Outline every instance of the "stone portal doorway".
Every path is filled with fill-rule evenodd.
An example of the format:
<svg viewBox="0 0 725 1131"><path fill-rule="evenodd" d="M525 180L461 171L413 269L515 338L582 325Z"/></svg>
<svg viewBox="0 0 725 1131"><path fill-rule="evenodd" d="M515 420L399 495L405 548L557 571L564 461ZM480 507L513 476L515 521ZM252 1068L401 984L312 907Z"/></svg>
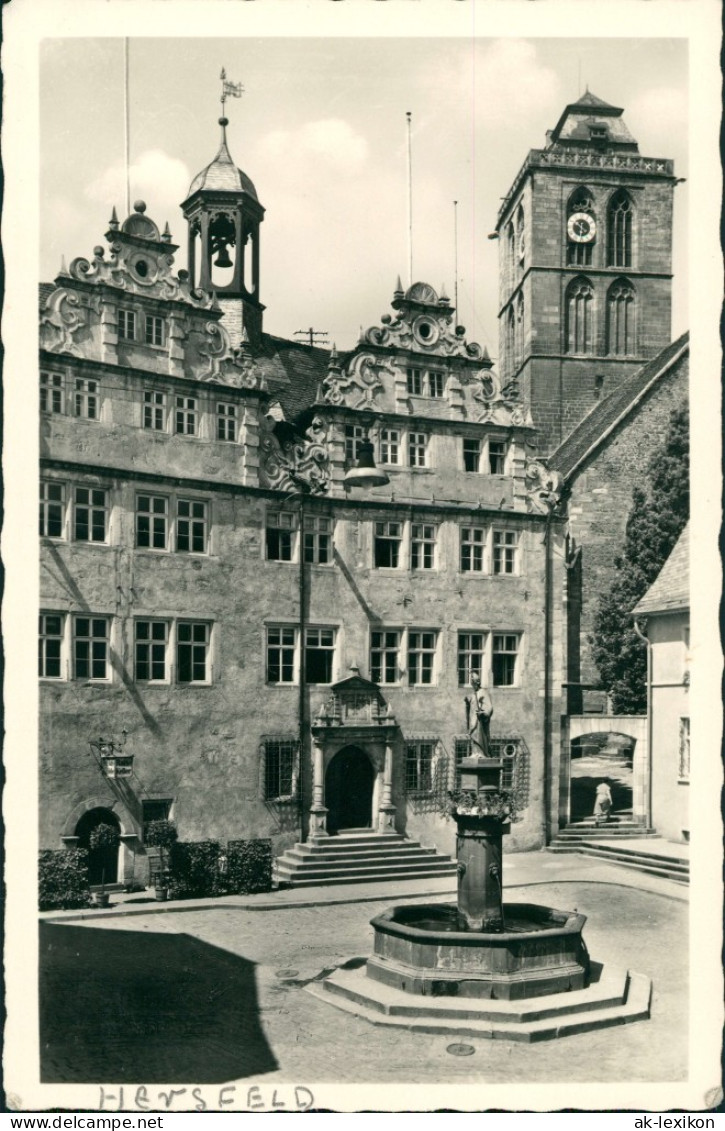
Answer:
<svg viewBox="0 0 725 1131"><path fill-rule="evenodd" d="M75 834L78 839L77 847L88 851L89 885L112 884L118 883L119 846L104 846L93 849L89 848L91 832L100 824L109 824L120 833L120 825L117 817L109 808L97 807L85 812L76 825Z"/></svg>
<svg viewBox="0 0 725 1131"><path fill-rule="evenodd" d="M327 830L331 834L348 829L372 828L372 809L375 772L372 763L364 750L356 746L348 746L339 751L330 761L325 776L325 804L328 811Z"/></svg>

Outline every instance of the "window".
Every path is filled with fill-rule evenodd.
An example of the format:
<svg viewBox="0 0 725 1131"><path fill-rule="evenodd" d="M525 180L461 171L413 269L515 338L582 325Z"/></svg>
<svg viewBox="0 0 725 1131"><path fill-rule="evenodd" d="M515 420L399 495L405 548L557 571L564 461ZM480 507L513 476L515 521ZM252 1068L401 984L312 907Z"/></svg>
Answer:
<svg viewBox="0 0 725 1131"><path fill-rule="evenodd" d="M477 674L483 683L484 663L487 632L460 632L458 636L458 680L459 686L468 686L472 674Z"/></svg>
<svg viewBox="0 0 725 1131"><path fill-rule="evenodd" d="M122 339L134 340L136 336L136 315L133 310L119 309L118 314L118 337Z"/></svg>
<svg viewBox="0 0 725 1131"><path fill-rule="evenodd" d="M464 471L471 473L479 473L481 468L482 441L474 439L463 439L463 451Z"/></svg>
<svg viewBox="0 0 725 1131"><path fill-rule="evenodd" d="M142 819L145 837L148 824L153 821L164 820L168 820L170 816L172 801L171 799L143 799L141 803L142 811Z"/></svg>
<svg viewBox="0 0 725 1131"><path fill-rule="evenodd" d="M399 677L399 661L401 634L398 630L376 630L371 633L371 661L370 666L372 682L379 684L397 684Z"/></svg>
<svg viewBox="0 0 725 1131"><path fill-rule="evenodd" d="M567 290L566 309L567 352L572 353L586 354L592 351L592 330L593 290L588 280L580 278L573 281Z"/></svg>
<svg viewBox="0 0 725 1131"><path fill-rule="evenodd" d="M165 324L163 318L156 316L147 314L145 317L145 329L144 340L147 345L158 346L163 346L165 341Z"/></svg>
<svg viewBox="0 0 725 1131"><path fill-rule="evenodd" d="M196 435L198 422L197 399L177 395L176 400L175 430L177 434L184 435Z"/></svg>
<svg viewBox="0 0 725 1131"><path fill-rule="evenodd" d="M209 681L208 663L209 653L210 627L208 623L202 622L182 622L177 625L177 682L182 683L204 683Z"/></svg>
<svg viewBox="0 0 725 1131"><path fill-rule="evenodd" d="M166 395L158 391L144 391L143 418L143 427L150 430L161 431L166 431Z"/></svg>
<svg viewBox="0 0 725 1131"><path fill-rule="evenodd" d="M330 564L332 560L332 546L333 522L331 518L308 516L305 521L304 546L304 561L313 564Z"/></svg>
<svg viewBox="0 0 725 1131"><path fill-rule="evenodd" d="M237 405L226 403L217 403L217 440L236 442L237 438Z"/></svg>
<svg viewBox="0 0 725 1131"><path fill-rule="evenodd" d="M335 644L335 629L307 628L305 634L305 677L307 682L311 684L328 684L332 682L333 664Z"/></svg>
<svg viewBox="0 0 725 1131"><path fill-rule="evenodd" d="M296 629L292 627L270 626L267 629L267 682L273 684L291 684L295 682L295 667Z"/></svg>
<svg viewBox="0 0 725 1131"><path fill-rule="evenodd" d="M422 432L410 432L408 435L408 462L410 467L425 467L427 463L427 434Z"/></svg>
<svg viewBox="0 0 725 1131"><path fill-rule="evenodd" d="M40 484L39 517L39 532L41 536L47 537L60 538L64 537L65 513L65 488L64 484L53 481L42 480Z"/></svg>
<svg viewBox="0 0 725 1131"><path fill-rule="evenodd" d="M135 625L135 680L147 682L167 682L167 653L169 626L167 622L158 620L136 620Z"/></svg>
<svg viewBox="0 0 725 1131"><path fill-rule="evenodd" d="M366 439L366 430L363 426L357 425L345 425L345 458L349 465L358 460L360 444Z"/></svg>
<svg viewBox="0 0 725 1131"><path fill-rule="evenodd" d="M690 775L690 717L680 717L679 722L679 746L678 769L678 778L683 781L689 781Z"/></svg>
<svg viewBox="0 0 725 1131"><path fill-rule="evenodd" d="M505 328L506 354L508 363L507 368L509 373L513 373L516 369L514 353L515 351L515 316L513 304L508 309L506 317Z"/></svg>
<svg viewBox="0 0 725 1131"><path fill-rule="evenodd" d="M514 353L514 361L517 368L522 363L524 354L524 334L525 330L524 317L524 301L523 294L519 292L516 305L516 319L515 330Z"/></svg>
<svg viewBox="0 0 725 1131"><path fill-rule="evenodd" d="M518 554L519 550L519 534L513 531L493 530L493 573L497 575L513 575L519 572Z"/></svg>
<svg viewBox="0 0 725 1131"><path fill-rule="evenodd" d="M278 561L292 561L294 556L296 523L296 515L289 512L272 512L267 514L266 523L266 552L267 560Z"/></svg>
<svg viewBox="0 0 725 1131"><path fill-rule="evenodd" d="M632 224L633 212L630 198L624 190L619 190L611 199L608 211L607 244L607 265L617 267L630 267L632 263Z"/></svg>
<svg viewBox="0 0 725 1131"><path fill-rule="evenodd" d="M137 495L136 512L136 548L166 549L168 544L168 500L165 496Z"/></svg>
<svg viewBox="0 0 725 1131"><path fill-rule="evenodd" d="M424 524L412 523L411 528L411 569L435 569L436 526L432 524Z"/></svg>
<svg viewBox="0 0 725 1131"><path fill-rule="evenodd" d="M62 414L64 409L63 386L63 378L61 374L46 372L40 372L40 407L41 411L54 414Z"/></svg>
<svg viewBox="0 0 725 1131"><path fill-rule="evenodd" d="M489 470L490 474L500 475L505 474L505 468L507 452L507 442L498 440L489 440L488 447L488 454Z"/></svg>
<svg viewBox="0 0 725 1131"><path fill-rule="evenodd" d="M423 388L423 373L421 369L417 368L407 368L407 391L409 395L421 396Z"/></svg>
<svg viewBox="0 0 725 1131"><path fill-rule="evenodd" d="M410 792L431 792L433 788L433 761L436 744L436 740L425 740L421 741L411 741L406 744L406 789Z"/></svg>
<svg viewBox="0 0 725 1131"><path fill-rule="evenodd" d="M429 685L433 684L434 668L434 663L437 641L437 632L426 630L408 630L408 682L409 686Z"/></svg>
<svg viewBox="0 0 725 1131"><path fill-rule="evenodd" d="M108 679L109 620L104 617L95 617L75 616L73 624L73 647L74 679L104 680Z"/></svg>
<svg viewBox="0 0 725 1131"><path fill-rule="evenodd" d="M295 738L264 738L262 749L264 762L263 779L264 800L286 800L296 795L297 788L299 740Z"/></svg>
<svg viewBox="0 0 725 1131"><path fill-rule="evenodd" d="M39 618L38 663L38 675L42 678L58 679L62 677L61 660L63 633L63 616L59 614L41 614Z"/></svg>
<svg viewBox="0 0 725 1131"><path fill-rule="evenodd" d="M445 383L445 377L444 373L436 371L430 371L428 374L428 391L431 398L439 399L444 396Z"/></svg>
<svg viewBox="0 0 725 1131"><path fill-rule="evenodd" d="M374 565L378 568L398 568L402 538L402 523L394 522L374 522Z"/></svg>
<svg viewBox="0 0 725 1131"><path fill-rule="evenodd" d="M75 382L74 405L74 416L90 419L99 419L99 383L95 380L77 378Z"/></svg>
<svg viewBox="0 0 725 1131"><path fill-rule="evenodd" d="M176 534L175 547L177 552L200 553L207 553L207 504L199 500L178 499L176 514Z"/></svg>
<svg viewBox="0 0 725 1131"><path fill-rule="evenodd" d="M607 298L607 354L618 356L630 355L636 353L635 340L635 290L627 280L619 280L610 288Z"/></svg>
<svg viewBox="0 0 725 1131"><path fill-rule="evenodd" d="M484 552L486 536L486 527L474 526L461 527L460 556L460 566L461 572L469 572L484 573Z"/></svg>
<svg viewBox="0 0 725 1131"><path fill-rule="evenodd" d="M397 465L401 462L400 455L401 432L397 429L382 429L380 433L380 462L384 464L393 465Z"/></svg>
<svg viewBox="0 0 725 1131"><path fill-rule="evenodd" d="M76 486L74 492L74 540L98 543L105 543L107 536L108 496L107 491L97 488L89 488Z"/></svg>
<svg viewBox="0 0 725 1131"><path fill-rule="evenodd" d="M519 636L515 634L493 634L492 670L493 680L493 687L515 686L518 682L517 675L519 644Z"/></svg>

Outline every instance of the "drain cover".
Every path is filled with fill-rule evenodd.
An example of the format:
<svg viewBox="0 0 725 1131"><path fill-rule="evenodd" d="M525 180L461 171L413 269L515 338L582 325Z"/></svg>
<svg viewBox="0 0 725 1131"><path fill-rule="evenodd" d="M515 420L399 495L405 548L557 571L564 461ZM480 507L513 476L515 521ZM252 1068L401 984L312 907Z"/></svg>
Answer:
<svg viewBox="0 0 725 1131"><path fill-rule="evenodd" d="M464 1043L453 1043L447 1046L446 1051L450 1054L456 1056L468 1056L474 1054L475 1051L474 1046Z"/></svg>
<svg viewBox="0 0 725 1131"><path fill-rule="evenodd" d="M291 978L297 976L300 972L296 969L282 969L276 971L275 974L277 977L282 979L287 978Z"/></svg>

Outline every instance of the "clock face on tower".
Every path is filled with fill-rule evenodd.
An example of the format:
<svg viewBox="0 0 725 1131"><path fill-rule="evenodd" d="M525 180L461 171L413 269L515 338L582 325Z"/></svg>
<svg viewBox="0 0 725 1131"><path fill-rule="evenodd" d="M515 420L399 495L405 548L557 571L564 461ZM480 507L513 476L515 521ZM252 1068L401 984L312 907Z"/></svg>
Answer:
<svg viewBox="0 0 725 1131"><path fill-rule="evenodd" d="M595 238L596 232L596 224L594 218L587 213L581 212L575 212L568 218L567 227L567 233L570 240L577 243L589 243Z"/></svg>

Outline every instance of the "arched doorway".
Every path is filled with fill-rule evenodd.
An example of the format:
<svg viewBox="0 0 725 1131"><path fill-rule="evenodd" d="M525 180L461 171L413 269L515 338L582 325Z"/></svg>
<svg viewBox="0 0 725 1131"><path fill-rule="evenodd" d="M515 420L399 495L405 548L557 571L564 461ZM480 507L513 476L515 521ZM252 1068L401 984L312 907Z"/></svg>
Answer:
<svg viewBox="0 0 725 1131"><path fill-rule="evenodd" d="M75 834L78 838L77 848L88 850L89 878L89 885L112 884L118 882L119 846L106 846L90 849L90 837L93 830L101 824L109 824L120 834L120 825L117 817L110 809L98 807L89 810L80 818L76 826Z"/></svg>
<svg viewBox="0 0 725 1131"><path fill-rule="evenodd" d="M636 740L628 735L609 732L595 732L575 737L571 742L570 781L570 820L575 823L592 817L597 786L601 783L609 785L612 801L611 815L616 820L631 820L633 816L633 763Z"/></svg>
<svg viewBox="0 0 725 1131"><path fill-rule="evenodd" d="M338 752L329 763L325 778L325 805L328 810L327 825L328 832L335 833L342 830L356 828L370 828L372 824L372 806L375 772L372 763L363 749L350 745Z"/></svg>

